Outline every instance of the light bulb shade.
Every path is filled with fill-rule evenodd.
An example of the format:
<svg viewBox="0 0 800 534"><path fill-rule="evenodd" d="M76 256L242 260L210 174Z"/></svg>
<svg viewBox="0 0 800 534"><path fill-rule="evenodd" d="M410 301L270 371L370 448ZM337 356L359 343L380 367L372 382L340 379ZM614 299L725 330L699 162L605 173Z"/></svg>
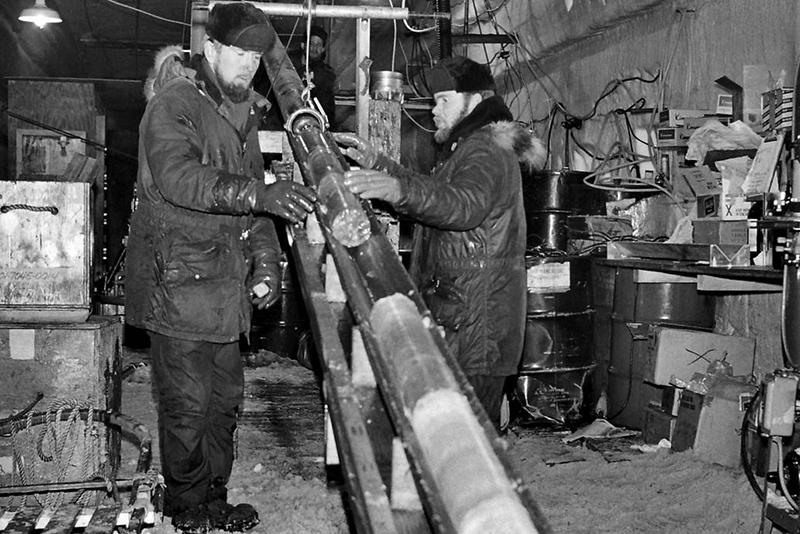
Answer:
<svg viewBox="0 0 800 534"><path fill-rule="evenodd" d="M35 5L32 7L24 9L19 16L19 20L25 22L32 22L40 28L49 23L60 23L62 20L58 12L47 7L44 0L35 0Z"/></svg>

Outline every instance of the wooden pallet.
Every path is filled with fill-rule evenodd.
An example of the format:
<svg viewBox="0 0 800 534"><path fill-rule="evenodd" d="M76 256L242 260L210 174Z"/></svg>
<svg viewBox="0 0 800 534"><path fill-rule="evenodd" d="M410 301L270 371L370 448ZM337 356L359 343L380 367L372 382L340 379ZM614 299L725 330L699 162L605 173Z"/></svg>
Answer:
<svg viewBox="0 0 800 534"><path fill-rule="evenodd" d="M109 534L114 531L120 508L119 503L110 503L96 507L85 508L76 504L64 505L53 511L47 510L40 507L26 507L4 510L0 520L0 531L4 534L29 534L33 532L41 532L41 534L67 534L75 529L81 529L87 534Z"/></svg>

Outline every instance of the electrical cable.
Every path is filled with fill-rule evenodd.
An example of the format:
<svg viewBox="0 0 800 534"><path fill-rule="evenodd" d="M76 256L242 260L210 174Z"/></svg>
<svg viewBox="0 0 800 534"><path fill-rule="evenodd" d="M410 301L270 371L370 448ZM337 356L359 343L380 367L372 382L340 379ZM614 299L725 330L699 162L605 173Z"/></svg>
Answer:
<svg viewBox="0 0 800 534"><path fill-rule="evenodd" d="M391 64L391 71L394 72L395 70L396 49L397 41L397 21L393 19L392 21L393 27L393 39L392 43ZM394 8L393 1L389 0L389 4L392 9Z"/></svg>
<svg viewBox="0 0 800 534"><path fill-rule="evenodd" d="M401 106L402 111L413 124L423 131L427 132L428 133L434 133L437 131L435 130L429 129L423 126L416 120L411 116L405 108Z"/></svg>
<svg viewBox="0 0 800 534"><path fill-rule="evenodd" d="M92 24L89 12L88 5L88 0L83 0L84 16L91 36L100 41L99 37L98 37ZM101 51L107 68L109 73L113 73L114 69L112 65L112 62L108 55L105 47L101 47Z"/></svg>
<svg viewBox="0 0 800 534"><path fill-rule="evenodd" d="M800 512L800 507L791 495L786 485L785 475L784 471L783 448L782 440L781 436L772 436L771 438L777 448L778 456L777 460L778 476L779 485L783 493L784 498L785 498L795 512Z"/></svg>
<svg viewBox="0 0 800 534"><path fill-rule="evenodd" d="M102 0L104 1L123 8L151 17L158 20L174 24L191 27L191 24L159 16L141 9L136 8L122 3L115 0Z"/></svg>
<svg viewBox="0 0 800 534"><path fill-rule="evenodd" d="M38 121L33 119L16 113L9 110L6 105L3 105L0 111L5 113L9 116L35 126L39 128L51 131L65 137L78 140L87 145L100 150L106 153L113 153L134 161L138 162L138 158L132 155L106 146L102 144L89 139Z"/></svg>
<svg viewBox="0 0 800 534"><path fill-rule="evenodd" d="M590 187L603 190L635 193L660 192L664 194L669 198L687 215L687 209L684 205L684 202L680 201L674 194L665 188L653 182L648 181L644 179L631 176L627 176L626 179L634 182L641 183L648 187L638 188L629 188L625 186L608 186L587 181L599 176L597 171L584 177L584 183ZM649 161L646 157L634 162L612 167L604 170L607 172L628 167L634 164Z"/></svg>
<svg viewBox="0 0 800 534"><path fill-rule="evenodd" d="M756 416L759 412L759 404L761 404L763 395L762 388L759 388L753 396L744 413L741 429L740 438L740 459L747 479L759 499L763 501L766 494L759 484L757 480L751 464L752 460L748 446L748 438L751 432L751 426L755 425L756 430L759 424Z"/></svg>

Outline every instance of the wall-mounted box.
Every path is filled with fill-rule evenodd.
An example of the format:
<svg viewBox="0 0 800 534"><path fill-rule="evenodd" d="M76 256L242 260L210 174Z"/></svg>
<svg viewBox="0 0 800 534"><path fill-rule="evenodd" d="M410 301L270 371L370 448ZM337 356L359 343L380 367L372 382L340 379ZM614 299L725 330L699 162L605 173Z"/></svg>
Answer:
<svg viewBox="0 0 800 534"><path fill-rule="evenodd" d="M79 182L21 181L0 181L0 239L6 246L0 247L0 323L68 323L84 321L89 317L91 305L91 266L93 239L91 209L91 184Z"/></svg>

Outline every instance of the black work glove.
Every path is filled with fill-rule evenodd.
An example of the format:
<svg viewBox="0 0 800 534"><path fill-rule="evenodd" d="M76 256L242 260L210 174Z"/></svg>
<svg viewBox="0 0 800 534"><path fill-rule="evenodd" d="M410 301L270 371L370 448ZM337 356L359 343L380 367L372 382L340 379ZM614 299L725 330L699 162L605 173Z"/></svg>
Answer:
<svg viewBox="0 0 800 534"><path fill-rule="evenodd" d="M313 209L313 205L316 200L316 195L310 188L293 181L278 181L271 184L260 184L255 189L251 198L251 208L254 213L268 213L286 219L295 224L302 222Z"/></svg>
<svg viewBox="0 0 800 534"><path fill-rule="evenodd" d="M347 148L343 151L346 155L354 160L364 169L373 169L377 163L378 156L379 152L366 140L356 134L347 132L333 133L334 140L339 144Z"/></svg>
<svg viewBox="0 0 800 534"><path fill-rule="evenodd" d="M278 299L280 295L280 291L275 287L280 285L280 281L274 279L270 276L264 276L259 279L252 289L252 302L261 310L271 307Z"/></svg>
<svg viewBox="0 0 800 534"><path fill-rule="evenodd" d="M372 170L353 170L344 173L344 184L353 193L365 199L380 199L393 205L400 201L402 195L402 191L400 181L396 178L384 172Z"/></svg>

